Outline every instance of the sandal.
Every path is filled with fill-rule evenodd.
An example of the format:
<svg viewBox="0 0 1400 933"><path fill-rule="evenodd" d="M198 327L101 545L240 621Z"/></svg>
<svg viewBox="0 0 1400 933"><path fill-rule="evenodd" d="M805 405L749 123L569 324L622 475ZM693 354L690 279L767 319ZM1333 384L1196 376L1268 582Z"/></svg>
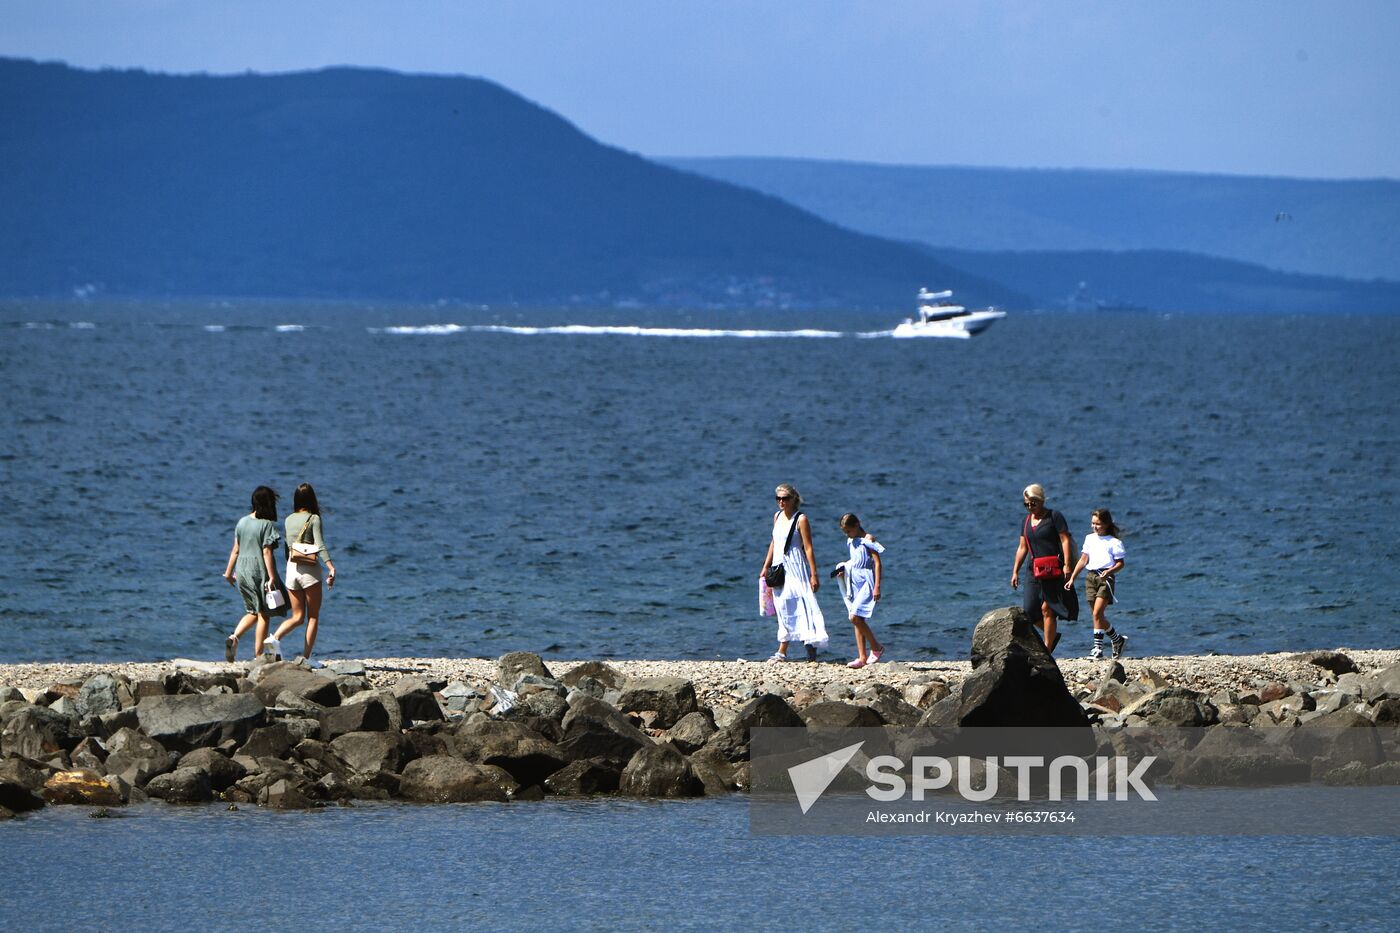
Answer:
<svg viewBox="0 0 1400 933"><path fill-rule="evenodd" d="M776 652L766 659L767 663L775 663L784 662L788 660L785 654Z"/></svg>
<svg viewBox="0 0 1400 933"><path fill-rule="evenodd" d="M847 663L847 668L859 669L864 667L868 662L862 660L858 658Z"/></svg>
<svg viewBox="0 0 1400 933"><path fill-rule="evenodd" d="M237 636L231 635L226 638L225 645L225 663L233 663L236 657L238 642Z"/></svg>
<svg viewBox="0 0 1400 933"><path fill-rule="evenodd" d="M869 653L867 663L872 664L877 663L883 656L887 650L886 646L881 646L881 647L870 652Z"/></svg>

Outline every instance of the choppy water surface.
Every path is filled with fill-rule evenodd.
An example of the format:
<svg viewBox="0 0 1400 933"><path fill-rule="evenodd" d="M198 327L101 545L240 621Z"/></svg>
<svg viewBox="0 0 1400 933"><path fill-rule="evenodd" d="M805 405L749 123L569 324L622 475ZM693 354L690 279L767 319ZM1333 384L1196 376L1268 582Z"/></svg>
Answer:
<svg viewBox="0 0 1400 933"><path fill-rule="evenodd" d="M307 930L456 928L645 930L668 929L986 929L990 926L1047 929L1252 929L1391 930L1400 899L1381 866L1394 866L1400 849L1391 838L1205 838L763 837L748 834L746 805L736 798L684 802L550 801L541 804L377 805L302 814L149 804L128 809L120 819L90 821L86 808L52 808L0 826L7 864L0 905L8 927L33 931L113 928L241 930L291 925ZM53 879L81 879L81 898L70 884Z"/></svg>
<svg viewBox="0 0 1400 933"><path fill-rule="evenodd" d="M343 306L30 306L0 305L0 544L0 660L213 658L242 604L219 576L252 487L267 482L286 497L304 479L317 485L340 580L323 610L322 655L484 655L529 648L553 657L761 657L772 649L773 624L756 616L755 588L777 481L793 481L807 497L819 562L829 567L845 555L835 518L853 509L888 547L885 597L874 621L900 657L962 656L980 613L1018 599L1007 584L1026 482L1042 482L1080 540L1093 507L1107 505L1125 529L1129 558L1115 618L1138 654L1396 645L1399 540L1388 510L1400 497L1400 316L1300 318L1238 316L1013 315L972 341L882 339L890 321L866 315L597 315ZM821 592L837 652L851 639L834 587ZM1060 650L1089 648L1087 616Z"/></svg>

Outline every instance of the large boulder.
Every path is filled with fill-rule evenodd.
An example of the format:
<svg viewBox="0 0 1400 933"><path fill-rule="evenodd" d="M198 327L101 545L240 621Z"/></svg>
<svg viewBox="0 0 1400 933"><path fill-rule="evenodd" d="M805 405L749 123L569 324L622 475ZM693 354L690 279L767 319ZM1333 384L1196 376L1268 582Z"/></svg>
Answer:
<svg viewBox="0 0 1400 933"><path fill-rule="evenodd" d="M105 774L118 776L134 786L143 787L154 777L170 770L174 765L174 759L158 741L130 728L122 728L106 740L107 757L103 769Z"/></svg>
<svg viewBox="0 0 1400 933"><path fill-rule="evenodd" d="M703 747L717 729L707 709L687 714L673 726L667 730L661 738L677 747L682 753L688 755Z"/></svg>
<svg viewBox="0 0 1400 933"><path fill-rule="evenodd" d="M538 785L547 777L567 765L570 760L562 751L538 733L518 723L488 720L484 722L468 723L459 728L454 738L456 752L463 760L478 764L500 767L522 786Z"/></svg>
<svg viewBox="0 0 1400 933"><path fill-rule="evenodd" d="M569 761L600 758L620 768L625 767L637 750L654 745L654 741L631 724L625 716L613 707L592 697L579 696L562 722L563 739L557 744L559 749Z"/></svg>
<svg viewBox="0 0 1400 933"><path fill-rule="evenodd" d="M416 722L443 720L443 712L430 683L427 678L415 677L404 677L394 687L392 693L398 705L403 723L409 725Z"/></svg>
<svg viewBox="0 0 1400 933"><path fill-rule="evenodd" d="M246 775L246 768L241 764L224 755L216 749L200 748L182 757L179 762L180 768L196 768L207 774L212 790L217 793L221 793Z"/></svg>
<svg viewBox="0 0 1400 933"><path fill-rule="evenodd" d="M1292 655L1291 660L1310 664L1338 675L1358 672L1358 668L1348 656L1338 651L1316 650Z"/></svg>
<svg viewBox="0 0 1400 933"><path fill-rule="evenodd" d="M260 790L256 799L259 806L270 809L287 810L302 810L316 807L316 801L312 795L317 793L313 782L291 777L282 777L268 784Z"/></svg>
<svg viewBox="0 0 1400 933"><path fill-rule="evenodd" d="M390 731L393 720L388 709L380 697L372 696L363 702L354 702L324 710L320 718L321 735L324 740L332 741L338 737L349 733Z"/></svg>
<svg viewBox="0 0 1400 933"><path fill-rule="evenodd" d="M1123 717L1134 715L1141 717L1153 726L1196 727L1211 725L1218 721L1217 709L1203 695L1186 687L1170 686L1155 690L1121 710Z"/></svg>
<svg viewBox="0 0 1400 933"><path fill-rule="evenodd" d="M0 776L0 807L16 813L39 809L44 806L44 800L29 787L18 781L12 780L4 776Z"/></svg>
<svg viewBox="0 0 1400 933"><path fill-rule="evenodd" d="M618 710L625 712L655 711L656 715L654 722L655 728L666 729L674 725L687 714L697 711L698 707L695 691L692 683L681 678L665 677L628 679L623 689L617 705Z"/></svg>
<svg viewBox="0 0 1400 933"><path fill-rule="evenodd" d="M583 678L590 678L602 685L607 690L621 690L627 679L624 674L612 666L600 661L586 661L572 668L559 679L566 686L572 688L577 687Z"/></svg>
<svg viewBox="0 0 1400 933"><path fill-rule="evenodd" d="M254 730L265 723L266 711L263 701L253 694L195 695L180 694L143 698L135 707L141 730L169 750L184 752L199 747L214 746L226 741L242 745Z"/></svg>
<svg viewBox="0 0 1400 933"><path fill-rule="evenodd" d="M1057 666L1019 607L1006 607L985 614L974 629L971 654L973 672L961 682L959 691L958 724L969 727L1061 727L1090 729L1085 712L1069 691Z"/></svg>
<svg viewBox="0 0 1400 933"><path fill-rule="evenodd" d="M288 662L281 662L263 667L253 689L266 705L273 705L281 693L286 692L323 706L338 706L342 697L334 680Z"/></svg>
<svg viewBox="0 0 1400 933"><path fill-rule="evenodd" d="M760 695L748 701L724 727L719 729L707 743L706 748L715 748L732 763L748 759L751 728L805 728L806 724L800 715L782 698L770 693Z"/></svg>
<svg viewBox="0 0 1400 933"><path fill-rule="evenodd" d="M502 787L498 777L485 767L465 761L453 756L437 755L416 759L405 768L399 786L400 795L409 800L438 803L480 801L484 800L503 801L508 799L507 790Z"/></svg>
<svg viewBox="0 0 1400 933"><path fill-rule="evenodd" d="M498 660L498 683L507 687L512 686L521 675L528 674L543 678L553 679L553 676L538 654L530 652L518 651L504 654Z"/></svg>
<svg viewBox="0 0 1400 933"><path fill-rule="evenodd" d="M301 736L294 736L285 721L279 721L253 731L249 738L238 750L238 754L253 757L270 757L283 758L300 740Z"/></svg>
<svg viewBox="0 0 1400 933"><path fill-rule="evenodd" d="M1388 698L1400 698L1400 664L1396 664L1370 675L1363 680L1362 687L1362 692L1367 702L1373 704Z"/></svg>
<svg viewBox="0 0 1400 933"><path fill-rule="evenodd" d="M570 763L545 779L542 786L549 793L562 796L588 796L616 791L620 781L621 771L611 763L601 759L588 759Z"/></svg>
<svg viewBox="0 0 1400 933"><path fill-rule="evenodd" d="M48 803L60 805L118 806L122 804L121 794L94 772L83 769L57 772L44 783L43 796Z"/></svg>
<svg viewBox="0 0 1400 933"><path fill-rule="evenodd" d="M120 711L122 707L118 679L107 673L98 673L84 682L75 699L80 715L85 717Z"/></svg>
<svg viewBox="0 0 1400 933"><path fill-rule="evenodd" d="M337 737L329 743L329 748L354 774L371 775L380 772L396 773L402 770L411 753L411 746L398 734L383 732L353 732Z"/></svg>
<svg viewBox="0 0 1400 933"><path fill-rule="evenodd" d="M146 784L145 791L151 797L162 799L169 803L206 803L214 799L214 791L210 774L197 767L182 766L171 772L154 777Z"/></svg>
<svg viewBox="0 0 1400 933"><path fill-rule="evenodd" d="M64 752L72 751L85 736L71 718L43 706L25 705L9 713L0 732L0 754L42 761Z"/></svg>
<svg viewBox="0 0 1400 933"><path fill-rule="evenodd" d="M638 750L622 772L618 789L621 794L639 797L694 797L704 795L704 785L685 756L669 744L661 744Z"/></svg>

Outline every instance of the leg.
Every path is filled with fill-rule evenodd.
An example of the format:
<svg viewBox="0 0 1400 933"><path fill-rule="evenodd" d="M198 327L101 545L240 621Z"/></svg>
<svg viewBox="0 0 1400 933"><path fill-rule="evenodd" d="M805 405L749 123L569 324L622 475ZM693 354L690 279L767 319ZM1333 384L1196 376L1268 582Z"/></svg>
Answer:
<svg viewBox="0 0 1400 933"><path fill-rule="evenodd" d="M256 618L254 654L255 658L261 654L263 649L263 644L268 634L269 624L269 616L259 613Z"/></svg>
<svg viewBox="0 0 1400 933"><path fill-rule="evenodd" d="M253 625L257 618L256 614L252 613L247 613L241 617L232 634L235 639L240 637Z"/></svg>
<svg viewBox="0 0 1400 933"><path fill-rule="evenodd" d="M1043 638L1047 650L1052 650L1056 640L1057 618L1048 603L1042 603L1041 608L1043 624Z"/></svg>
<svg viewBox="0 0 1400 933"><path fill-rule="evenodd" d="M884 647L873 634L873 630L869 626L868 620L860 617L859 624L864 636L864 640L868 650L876 652L883 652Z"/></svg>
<svg viewBox="0 0 1400 933"><path fill-rule="evenodd" d="M291 614L277 629L273 637L279 641L305 621L307 602L305 591L288 587L288 593L290 601Z"/></svg>
<svg viewBox="0 0 1400 933"><path fill-rule="evenodd" d="M863 628L863 621L859 616L851 615L850 620L853 626L857 650L857 659L863 662L866 660L867 652L867 644Z"/></svg>
<svg viewBox="0 0 1400 933"><path fill-rule="evenodd" d="M306 611L306 622L303 657L309 660L312 654L317 633L319 612L323 596L322 587L318 584L305 589Z"/></svg>
<svg viewBox="0 0 1400 933"><path fill-rule="evenodd" d="M1105 614L1107 603L1106 597L1098 596L1094 600L1092 608L1093 628L1096 631L1107 631L1110 627Z"/></svg>

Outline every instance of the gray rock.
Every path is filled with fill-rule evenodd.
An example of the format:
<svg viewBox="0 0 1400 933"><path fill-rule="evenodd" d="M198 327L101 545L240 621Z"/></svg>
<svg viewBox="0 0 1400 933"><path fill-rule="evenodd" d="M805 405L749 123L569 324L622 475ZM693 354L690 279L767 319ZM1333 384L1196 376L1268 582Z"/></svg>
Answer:
<svg viewBox="0 0 1400 933"><path fill-rule="evenodd" d="M107 751L100 739L90 736L85 738L76 746L71 754L70 759L75 767L89 769L101 774L105 773L104 763L107 757Z"/></svg>
<svg viewBox="0 0 1400 933"><path fill-rule="evenodd" d="M534 716L551 720L557 723L561 722L570 709L569 703L562 697L552 692L539 692L525 697L520 706L522 710Z"/></svg>
<svg viewBox="0 0 1400 933"><path fill-rule="evenodd" d="M1373 722L1378 726L1395 726L1400 723L1400 699L1388 698L1379 701L1368 711Z"/></svg>
<svg viewBox="0 0 1400 933"><path fill-rule="evenodd" d="M879 715L883 722L900 726L912 726L918 723L924 711L905 702L900 691L888 685L878 683L869 685L857 692L854 698L856 703L867 706Z"/></svg>
<svg viewBox="0 0 1400 933"><path fill-rule="evenodd" d="M903 696L905 702L921 710L926 710L949 695L950 691L946 683L939 681L927 681L917 684L911 684L905 688Z"/></svg>
<svg viewBox="0 0 1400 933"><path fill-rule="evenodd" d="M833 681L827 684L823 687L822 694L826 699L834 701L841 701L851 699L855 692L853 687L847 683Z"/></svg>
<svg viewBox="0 0 1400 933"><path fill-rule="evenodd" d="M341 694L334 681L288 662L279 662L263 667L253 689L264 704L273 705L284 691L324 707L339 706L341 699Z"/></svg>
<svg viewBox="0 0 1400 933"><path fill-rule="evenodd" d="M621 689L627 677L615 668L603 662L595 661L587 661L572 668L558 679L568 687L578 688L583 678L589 678L602 685L604 689Z"/></svg>
<svg viewBox="0 0 1400 933"><path fill-rule="evenodd" d="M1367 702L1373 704L1388 698L1400 698L1400 663L1377 672L1365 678L1362 688L1362 692Z"/></svg>
<svg viewBox="0 0 1400 933"><path fill-rule="evenodd" d="M499 779L486 768L452 756L429 756L412 761L404 770L399 787L400 795L409 800L438 803L480 801L485 800L506 801L509 793L499 784Z"/></svg>
<svg viewBox="0 0 1400 933"><path fill-rule="evenodd" d="M13 701L24 702L24 695L17 689L8 685L4 685L0 687L0 704Z"/></svg>
<svg viewBox="0 0 1400 933"><path fill-rule="evenodd" d="M1321 701L1317 702L1316 710L1322 713L1331 713L1361 702L1361 695L1359 691L1355 692L1344 690L1335 690L1321 696ZM1315 702L1318 696L1314 696Z"/></svg>
<svg viewBox="0 0 1400 933"><path fill-rule="evenodd" d="M1348 656L1338 651L1325 651L1319 650L1300 653L1291 656L1290 660L1303 663L1307 663L1339 675L1358 672L1358 668Z"/></svg>
<svg viewBox="0 0 1400 933"><path fill-rule="evenodd" d="M634 678L627 681L618 704L618 709L624 712L656 711L655 727L665 729L674 726L681 718L698 710L695 691L692 683L680 678L658 677L654 678Z"/></svg>
<svg viewBox="0 0 1400 933"><path fill-rule="evenodd" d="M663 740L669 742L684 754L689 755L703 746L717 729L711 718L704 710L688 713L663 734Z"/></svg>
<svg viewBox="0 0 1400 933"><path fill-rule="evenodd" d="M872 728L884 725L885 721L878 712L867 705L843 702L823 701L812 704L804 709L799 715L802 720L810 729L821 729Z"/></svg>
<svg viewBox="0 0 1400 933"><path fill-rule="evenodd" d="M343 660L325 662L322 670L328 671L332 677L339 675L365 677L367 672L364 663L357 661Z"/></svg>
<svg viewBox="0 0 1400 933"><path fill-rule="evenodd" d="M1086 742L1092 739L1084 711L1068 690L1058 668L1019 607L1008 607L985 614L974 629L971 657L975 669L960 685L958 723L964 726L1019 726L1083 728Z"/></svg>
<svg viewBox="0 0 1400 933"><path fill-rule="evenodd" d="M0 775L0 808L7 809L15 813L26 812L39 809L44 806L43 798L34 793L32 789L19 782Z"/></svg>
<svg viewBox="0 0 1400 933"><path fill-rule="evenodd" d="M295 737L284 723L276 722L271 725L256 729L238 750L239 754L256 758L265 757L284 758L299 741L302 737Z"/></svg>
<svg viewBox="0 0 1400 933"><path fill-rule="evenodd" d="M382 732L352 732L337 737L329 742L330 749L356 774L371 774L385 771L395 773L401 771L412 748L399 735Z"/></svg>
<svg viewBox="0 0 1400 933"><path fill-rule="evenodd" d="M580 697L562 721L563 738L558 744L559 750L571 761L601 758L621 769L629 762L637 750L655 744L652 739L632 725L622 713L602 701L589 697Z"/></svg>
<svg viewBox="0 0 1400 933"><path fill-rule="evenodd" d="M78 710L81 716L97 716L105 713L118 712L123 708L118 690L119 684L116 678L106 673L99 673L89 678L82 686L76 699Z"/></svg>
<svg viewBox="0 0 1400 933"><path fill-rule="evenodd" d="M205 803L213 800L214 794L210 774L196 767L183 766L173 771L152 778L145 787L146 793L151 797L164 800L168 803Z"/></svg>
<svg viewBox="0 0 1400 933"><path fill-rule="evenodd" d="M525 786L540 784L548 776L564 767L570 760L565 753L538 733L514 722L489 721L475 724L465 724L458 729L454 737L456 754L468 762L502 768L518 783Z"/></svg>
<svg viewBox="0 0 1400 933"><path fill-rule="evenodd" d="M104 773L118 776L134 786L143 787L154 777L174 768L175 760L161 743L135 730L123 727L106 740L107 757L104 766Z"/></svg>
<svg viewBox="0 0 1400 933"><path fill-rule="evenodd" d="M247 775L247 768L212 748L201 748L193 751L182 757L179 762L180 768L196 768L204 772L208 777L212 791L216 793L221 793Z"/></svg>
<svg viewBox="0 0 1400 933"><path fill-rule="evenodd" d="M1300 725L1290 736L1291 749L1302 760L1312 762L1313 778L1319 778L1336 769L1356 761L1368 769L1385 759L1376 725L1366 716L1353 710L1341 710Z"/></svg>
<svg viewBox="0 0 1400 933"><path fill-rule="evenodd" d="M542 677L535 674L525 673L520 675L509 687L511 691L522 697L542 692L554 693L562 698L567 695L568 689L561 681L548 677Z"/></svg>
<svg viewBox="0 0 1400 933"><path fill-rule="evenodd" d="M349 703L323 711L320 720L321 734L324 740L332 741L341 736L351 733L382 732L391 730L391 720L389 712L379 697L375 696L364 702Z"/></svg>
<svg viewBox="0 0 1400 933"><path fill-rule="evenodd" d="M402 678L393 688L393 695L397 702L402 722L409 723L443 720L443 712L431 687L425 678Z"/></svg>
<svg viewBox="0 0 1400 933"><path fill-rule="evenodd" d="M736 792L746 786L746 782L741 776L741 768L729 760L720 749L708 745L690 754L690 760L693 771L703 784L707 795L719 795Z"/></svg>
<svg viewBox="0 0 1400 933"><path fill-rule="evenodd" d="M705 748L715 748L731 762L746 760L749 754L750 729L761 727L805 727L806 723L796 711L780 697L767 694L755 698L743 706L729 723L716 731L707 744Z"/></svg>
<svg viewBox="0 0 1400 933"><path fill-rule="evenodd" d="M575 696L580 696L584 695L600 699L605 695L607 689L603 683L591 677L585 676L577 679L575 685L570 688L566 696L569 705L573 704Z"/></svg>
<svg viewBox="0 0 1400 933"><path fill-rule="evenodd" d="M371 688L342 699L342 706L370 702L377 699L383 707L389 718L389 731L400 731L404 726L400 708L396 699L391 690L384 688Z"/></svg>
<svg viewBox="0 0 1400 933"><path fill-rule="evenodd" d="M503 685L513 684L523 674L532 674L540 677L553 679L553 675L538 655L531 652L517 651L502 655L497 661L498 673L497 682Z"/></svg>
<svg viewBox="0 0 1400 933"><path fill-rule="evenodd" d="M141 730L169 750L185 752L197 747L214 746L228 740L240 744L257 728L265 723L266 711L263 702L254 694L234 695L186 695L144 697L135 708Z"/></svg>
<svg viewBox="0 0 1400 933"><path fill-rule="evenodd" d="M589 796L617 791L622 772L609 762L599 759L591 759L572 762L549 776L542 785L548 793L561 796Z"/></svg>
<svg viewBox="0 0 1400 933"><path fill-rule="evenodd" d="M18 785L34 793L41 791L45 781L53 773L51 769L44 768L19 758L0 759L0 780Z"/></svg>
<svg viewBox="0 0 1400 933"><path fill-rule="evenodd" d="M623 795L639 797L666 797L670 798L703 796L705 784L697 777L687 758L668 743L638 750L622 772L618 790Z"/></svg>
<svg viewBox="0 0 1400 933"><path fill-rule="evenodd" d="M306 739L316 739L320 737L320 727L318 719L288 717L280 721L286 727L292 738L294 745Z"/></svg>
<svg viewBox="0 0 1400 933"><path fill-rule="evenodd" d="M331 679L338 694L342 699L349 698L375 688L366 676L350 675L338 675Z"/></svg>
<svg viewBox="0 0 1400 933"><path fill-rule="evenodd" d="M1278 699L1263 703L1259 707L1261 714L1265 714L1275 722L1282 722L1286 720L1295 720L1303 712L1315 708L1315 702L1309 694L1291 694Z"/></svg>
<svg viewBox="0 0 1400 933"><path fill-rule="evenodd" d="M283 690L276 697L273 704L274 709L298 713L319 719L320 715L327 707L287 690Z"/></svg>
<svg viewBox="0 0 1400 933"><path fill-rule="evenodd" d="M1166 687L1155 690L1121 711L1124 716L1139 716L1149 724L1160 726L1193 727L1212 725L1218 721L1216 710L1202 694L1184 687Z"/></svg>
<svg viewBox="0 0 1400 933"><path fill-rule="evenodd" d="M52 712L66 717L73 720L77 720L80 716L80 711L75 700L65 696L57 699L50 703L48 709Z"/></svg>
<svg viewBox="0 0 1400 933"><path fill-rule="evenodd" d="M309 791L310 782L288 778L280 778L263 788L258 795L257 802L259 806L270 809L287 810L301 810L314 808L316 804Z"/></svg>

